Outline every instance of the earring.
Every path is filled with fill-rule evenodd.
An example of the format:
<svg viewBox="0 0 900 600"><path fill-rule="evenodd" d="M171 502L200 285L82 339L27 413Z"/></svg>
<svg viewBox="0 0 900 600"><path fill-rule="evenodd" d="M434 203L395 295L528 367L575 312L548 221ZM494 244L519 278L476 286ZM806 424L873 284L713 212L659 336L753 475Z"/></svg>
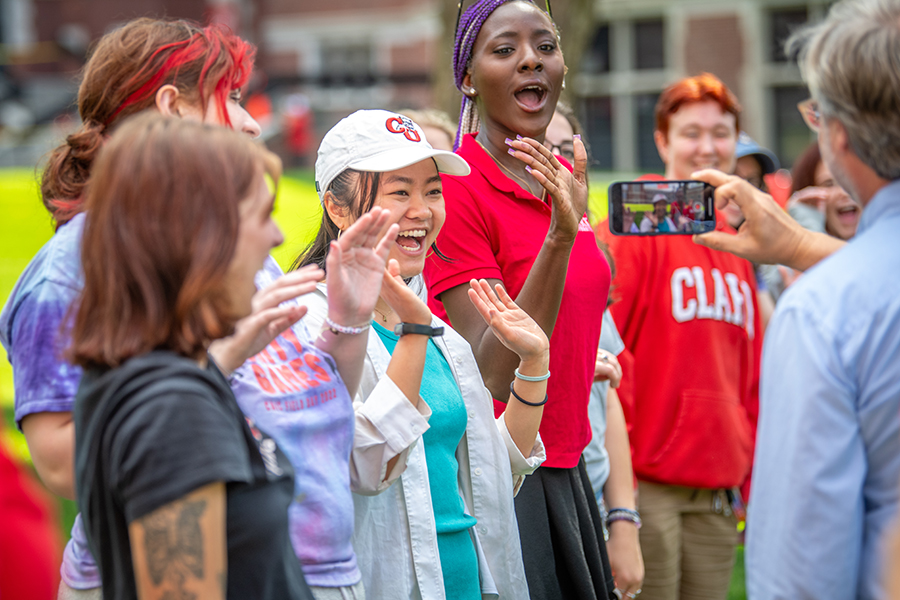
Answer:
<svg viewBox="0 0 900 600"><path fill-rule="evenodd" d="M338 232L336 240L339 240L343 232L343 229L339 229Z"/></svg>
<svg viewBox="0 0 900 600"><path fill-rule="evenodd" d="M566 89L566 80L564 79L562 83L561 89L564 90Z"/></svg>
<svg viewBox="0 0 900 600"><path fill-rule="evenodd" d="M477 90L473 87L471 87L467 90L466 91L466 95L471 96L477 96L478 94Z"/></svg>

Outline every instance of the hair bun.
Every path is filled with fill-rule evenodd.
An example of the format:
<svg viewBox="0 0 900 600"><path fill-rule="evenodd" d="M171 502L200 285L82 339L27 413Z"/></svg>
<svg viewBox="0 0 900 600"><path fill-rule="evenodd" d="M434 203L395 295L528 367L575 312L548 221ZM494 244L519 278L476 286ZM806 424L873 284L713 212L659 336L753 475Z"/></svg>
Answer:
<svg viewBox="0 0 900 600"><path fill-rule="evenodd" d="M70 149L70 153L73 159L86 161L90 163L96 155L103 143L103 135L105 128L103 125L95 121L86 121L80 129L66 138L66 142Z"/></svg>

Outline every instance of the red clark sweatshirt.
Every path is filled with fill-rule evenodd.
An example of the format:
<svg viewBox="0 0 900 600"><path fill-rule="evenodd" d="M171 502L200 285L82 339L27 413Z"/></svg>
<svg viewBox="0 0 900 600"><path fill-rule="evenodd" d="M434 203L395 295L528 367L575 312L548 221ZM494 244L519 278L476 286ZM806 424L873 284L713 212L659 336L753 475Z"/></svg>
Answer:
<svg viewBox="0 0 900 600"><path fill-rule="evenodd" d="M635 475L640 479L665 484L704 488L726 488L742 485L750 474L758 411L758 378L762 334L757 306L757 285L752 265L748 261L695 244L689 236L630 237L603 235L610 245L617 273L611 293L618 300L610 307L626 346L633 356L633 366L626 375L631 393L623 395L623 407L629 425Z"/></svg>

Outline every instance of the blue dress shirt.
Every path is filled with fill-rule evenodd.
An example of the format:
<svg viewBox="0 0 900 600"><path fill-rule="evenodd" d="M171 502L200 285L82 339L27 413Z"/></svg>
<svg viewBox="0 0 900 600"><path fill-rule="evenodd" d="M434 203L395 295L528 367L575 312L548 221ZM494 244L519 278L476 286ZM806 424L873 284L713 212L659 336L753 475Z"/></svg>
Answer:
<svg viewBox="0 0 900 600"><path fill-rule="evenodd" d="M783 297L765 335L761 378L760 413L747 530L746 570L749 599L873 599L882 597L882 543L896 513L900 480L900 179L882 188L866 207L856 236L848 245L807 272Z"/></svg>

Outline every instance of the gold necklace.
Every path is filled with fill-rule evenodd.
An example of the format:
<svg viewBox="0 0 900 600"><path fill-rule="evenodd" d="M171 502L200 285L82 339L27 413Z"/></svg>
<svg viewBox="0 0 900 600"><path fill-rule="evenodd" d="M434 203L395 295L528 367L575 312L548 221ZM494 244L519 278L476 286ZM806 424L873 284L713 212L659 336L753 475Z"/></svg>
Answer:
<svg viewBox="0 0 900 600"><path fill-rule="evenodd" d="M387 319L389 315L393 314L393 310L391 309L386 313L383 312L376 307L374 310L376 312L382 317L382 321L387 324Z"/></svg>
<svg viewBox="0 0 900 600"><path fill-rule="evenodd" d="M526 190L533 195L534 195L529 183L506 166L493 155L488 148L486 148L481 142L475 141L484 149L499 167L509 173L513 177L521 182ZM540 197L542 201L546 190L542 188L542 193Z"/></svg>

